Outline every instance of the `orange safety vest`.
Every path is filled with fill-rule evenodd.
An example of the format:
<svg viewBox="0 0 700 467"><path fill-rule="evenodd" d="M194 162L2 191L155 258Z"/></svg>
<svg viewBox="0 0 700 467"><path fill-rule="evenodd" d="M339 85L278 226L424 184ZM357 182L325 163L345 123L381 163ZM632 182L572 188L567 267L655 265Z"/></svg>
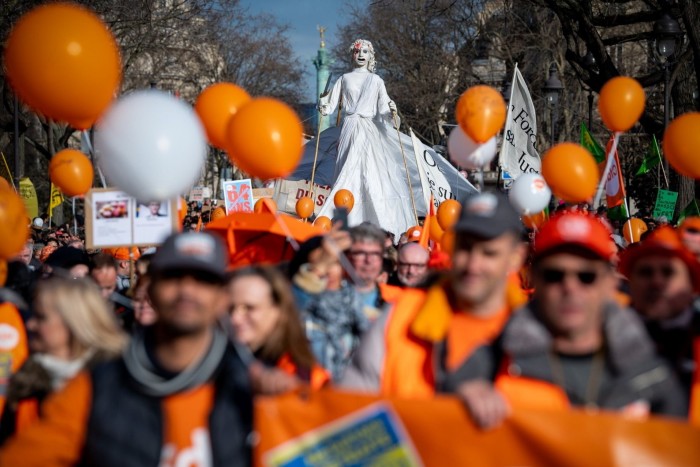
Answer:
<svg viewBox="0 0 700 467"><path fill-rule="evenodd" d="M700 427L700 337L696 337L693 342L693 354L695 365L694 373L691 388L691 392L689 416L689 422L694 425Z"/></svg>
<svg viewBox="0 0 700 467"><path fill-rule="evenodd" d="M11 376L23 365L28 355L27 340L25 326L17 308L12 303L2 303L0 306L0 414L2 413L5 403L7 390Z"/></svg>
<svg viewBox="0 0 700 467"><path fill-rule="evenodd" d="M393 303L398 300L405 290L403 288L386 284L379 284L379 292L383 300L388 303Z"/></svg>
<svg viewBox="0 0 700 467"><path fill-rule="evenodd" d="M544 381L521 376L513 371L508 357L504 357L501 367L494 383L495 388L501 392L513 409L550 410L567 410L571 407L568 397L563 389L555 384Z"/></svg>

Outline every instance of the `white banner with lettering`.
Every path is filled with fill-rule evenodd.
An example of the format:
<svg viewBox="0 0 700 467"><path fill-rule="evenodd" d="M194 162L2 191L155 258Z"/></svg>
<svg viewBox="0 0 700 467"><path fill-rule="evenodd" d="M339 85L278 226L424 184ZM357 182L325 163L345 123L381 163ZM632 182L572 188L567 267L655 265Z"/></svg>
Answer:
<svg viewBox="0 0 700 467"><path fill-rule="evenodd" d="M517 179L522 173L541 173L541 162L539 154L536 148L537 138L536 110L526 84L516 64L513 78L508 111L505 125L503 142L499 158L499 165L503 171L510 175L511 179Z"/></svg>

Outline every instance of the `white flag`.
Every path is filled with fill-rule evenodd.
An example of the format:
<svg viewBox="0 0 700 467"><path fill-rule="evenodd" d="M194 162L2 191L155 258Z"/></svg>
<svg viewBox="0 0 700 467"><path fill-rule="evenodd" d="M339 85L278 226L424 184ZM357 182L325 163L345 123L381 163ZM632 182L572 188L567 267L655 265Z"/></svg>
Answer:
<svg viewBox="0 0 700 467"><path fill-rule="evenodd" d="M509 106L505 125L503 142L499 158L499 165L511 178L516 179L523 173L541 173L541 160L536 148L537 136L536 111L527 86L516 64L513 78Z"/></svg>

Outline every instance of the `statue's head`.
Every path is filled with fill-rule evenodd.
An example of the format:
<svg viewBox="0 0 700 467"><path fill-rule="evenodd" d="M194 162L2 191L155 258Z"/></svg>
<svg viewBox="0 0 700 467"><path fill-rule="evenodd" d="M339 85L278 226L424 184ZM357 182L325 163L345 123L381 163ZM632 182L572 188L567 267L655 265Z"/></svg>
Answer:
<svg viewBox="0 0 700 467"><path fill-rule="evenodd" d="M350 47L350 51L352 54L353 62L357 68L366 68L369 72L374 72L376 64L374 50L371 42L363 39L356 39Z"/></svg>

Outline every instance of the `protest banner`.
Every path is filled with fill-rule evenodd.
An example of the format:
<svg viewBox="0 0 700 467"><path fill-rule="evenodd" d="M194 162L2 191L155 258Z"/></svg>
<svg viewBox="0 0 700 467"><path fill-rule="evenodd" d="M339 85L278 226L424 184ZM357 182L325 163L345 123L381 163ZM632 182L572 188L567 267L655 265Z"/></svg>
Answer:
<svg viewBox="0 0 700 467"><path fill-rule="evenodd" d="M202 202L206 199L210 199L212 197L211 188L204 186L196 186L191 189L188 197L189 201L193 201Z"/></svg>
<svg viewBox="0 0 700 467"><path fill-rule="evenodd" d="M251 179L245 179L243 180L226 180L222 181L222 189L224 196L224 203L227 216L231 212L253 212L253 197Z"/></svg>
<svg viewBox="0 0 700 467"><path fill-rule="evenodd" d="M255 465L282 466L321 465L431 465L446 466L469 465L565 465L570 466L695 465L700 457L700 429L684 422L652 417L643 421L630 419L610 412L589 413L583 410L558 411L554 410L516 410L498 429L480 430L471 421L464 406L457 398L437 397L431 400L380 399L372 396L323 390L302 395L290 394L278 397L260 397L256 399L255 420L259 441L255 449Z"/></svg>
<svg viewBox="0 0 700 467"><path fill-rule="evenodd" d="M653 217L656 219L662 216L666 217L667 220L671 221L674 216L678 194L679 193L662 189L658 189L653 215Z"/></svg>
<svg viewBox="0 0 700 467"><path fill-rule="evenodd" d="M509 106L506 118L503 142L499 156L499 167L513 179L517 179L522 173L541 173L541 160L536 147L537 135L536 110L527 85L516 64L513 76Z"/></svg>
<svg viewBox="0 0 700 467"><path fill-rule="evenodd" d="M177 200L161 202L140 203L124 192L114 189L106 188L104 189L93 189L86 195L85 210L85 235L87 248L95 248L129 246L142 246L159 245L171 234L177 230L178 217L177 212Z"/></svg>
<svg viewBox="0 0 700 467"><path fill-rule="evenodd" d="M279 211L288 213L296 216L296 203L302 197L311 195L311 184L309 180L299 180L295 181L289 180L278 180L275 185L273 199L277 206ZM331 187L327 185L319 185L314 183L314 198L315 203L314 210L314 214L318 214L331 192Z"/></svg>

